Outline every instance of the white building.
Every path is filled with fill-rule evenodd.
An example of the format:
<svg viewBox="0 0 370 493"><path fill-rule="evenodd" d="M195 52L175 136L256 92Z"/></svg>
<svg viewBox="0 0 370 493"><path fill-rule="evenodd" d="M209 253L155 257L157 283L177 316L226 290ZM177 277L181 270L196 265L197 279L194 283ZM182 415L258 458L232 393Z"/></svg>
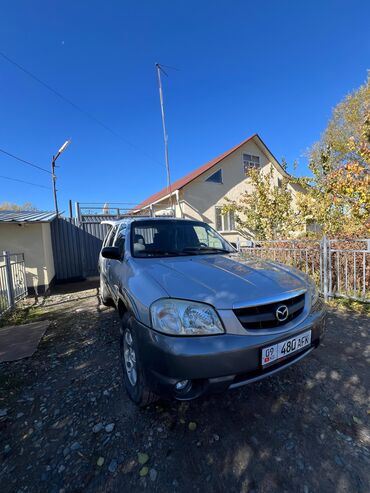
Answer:
<svg viewBox="0 0 370 493"><path fill-rule="evenodd" d="M225 203L225 197L235 201L247 190L251 191L251 184L248 178L248 171L252 168L258 169L262 172L266 172L273 168L273 178L275 186L281 186L282 178L290 178L290 176L279 163L259 136L255 134L172 184L171 191L175 216L200 220L207 222L220 232L230 241L241 241L245 239L237 230L232 212L222 216L221 211ZM161 213L171 212L170 193L166 187L145 200L136 207L135 211ZM304 192L303 188L296 184L289 182L288 186L294 199L297 191Z"/></svg>

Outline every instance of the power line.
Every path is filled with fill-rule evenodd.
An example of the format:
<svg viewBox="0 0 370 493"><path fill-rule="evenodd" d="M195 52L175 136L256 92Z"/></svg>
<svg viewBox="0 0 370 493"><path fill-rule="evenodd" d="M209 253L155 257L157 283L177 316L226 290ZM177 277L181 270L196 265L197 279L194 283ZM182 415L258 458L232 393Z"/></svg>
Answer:
<svg viewBox="0 0 370 493"><path fill-rule="evenodd" d="M25 160L21 158L2 149L0 149L0 153L1 152L21 162L29 165L40 170L48 173L50 174L52 173L48 170L31 162Z"/></svg>
<svg viewBox="0 0 370 493"><path fill-rule="evenodd" d="M117 136L121 138L115 131L86 111L72 101L67 98L48 84L43 81L35 75L13 60L6 55L2 52L0 52L0 55L4 58L10 63L12 64L32 78L57 96L64 101L82 113L86 116L93 119L97 123L103 126L107 130L113 133Z"/></svg>
<svg viewBox="0 0 370 493"><path fill-rule="evenodd" d="M51 188L43 185L37 184L30 182L18 179L5 176L0 175L1 180L2 179L5 179L13 181L19 182L33 186L40 187L38 188L43 188L49 190Z"/></svg>
<svg viewBox="0 0 370 493"><path fill-rule="evenodd" d="M92 120L99 125L119 139L136 150L140 150L141 154L146 156L152 161L158 165L162 167L160 163L155 160L148 154L136 145L121 136L120 134L90 113L86 111L78 105L65 96L48 84L43 81L38 77L22 66L0 51L0 55L6 60L28 75L30 77L50 91L55 95L81 113Z"/></svg>

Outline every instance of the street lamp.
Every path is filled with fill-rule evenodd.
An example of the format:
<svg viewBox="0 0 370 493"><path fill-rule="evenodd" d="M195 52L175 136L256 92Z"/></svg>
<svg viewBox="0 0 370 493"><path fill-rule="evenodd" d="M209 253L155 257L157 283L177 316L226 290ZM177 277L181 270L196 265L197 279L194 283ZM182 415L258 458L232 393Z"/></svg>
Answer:
<svg viewBox="0 0 370 493"><path fill-rule="evenodd" d="M56 186L55 163L59 156L64 152L71 142L71 138L64 143L58 151L56 155L52 157L52 175L53 191L54 197L55 211L58 216L58 207L56 190Z"/></svg>

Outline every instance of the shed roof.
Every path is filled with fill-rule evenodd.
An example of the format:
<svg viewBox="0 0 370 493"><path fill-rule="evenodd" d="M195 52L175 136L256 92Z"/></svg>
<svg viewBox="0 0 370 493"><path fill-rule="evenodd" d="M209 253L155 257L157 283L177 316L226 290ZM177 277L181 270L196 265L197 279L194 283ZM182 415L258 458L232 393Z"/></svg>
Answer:
<svg viewBox="0 0 370 493"><path fill-rule="evenodd" d="M55 219L58 215L54 212L46 211L24 211L4 210L0 210L0 223L6 222L7 223L17 223L40 222L50 222Z"/></svg>

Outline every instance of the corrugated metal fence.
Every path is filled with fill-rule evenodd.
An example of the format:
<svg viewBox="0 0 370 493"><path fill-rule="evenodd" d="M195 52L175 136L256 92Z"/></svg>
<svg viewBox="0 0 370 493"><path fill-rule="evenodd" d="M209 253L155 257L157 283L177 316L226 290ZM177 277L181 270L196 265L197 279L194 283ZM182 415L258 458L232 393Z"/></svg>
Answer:
<svg viewBox="0 0 370 493"><path fill-rule="evenodd" d="M106 234L110 226L106 224L101 224L102 221L122 219L127 216L121 214L122 210L117 211L113 210L101 213L101 210L92 213L87 210L83 214L79 203L77 203L77 209L78 213L76 218L58 218L51 222L51 231L56 281L59 282L84 279L88 277L93 277L98 275L98 259L102 244Z"/></svg>
<svg viewBox="0 0 370 493"><path fill-rule="evenodd" d="M51 230L53 249L56 281L61 281L76 280L98 275L97 264L102 242L109 228L109 226L96 221L80 221L74 218L70 219L58 218L51 223Z"/></svg>

